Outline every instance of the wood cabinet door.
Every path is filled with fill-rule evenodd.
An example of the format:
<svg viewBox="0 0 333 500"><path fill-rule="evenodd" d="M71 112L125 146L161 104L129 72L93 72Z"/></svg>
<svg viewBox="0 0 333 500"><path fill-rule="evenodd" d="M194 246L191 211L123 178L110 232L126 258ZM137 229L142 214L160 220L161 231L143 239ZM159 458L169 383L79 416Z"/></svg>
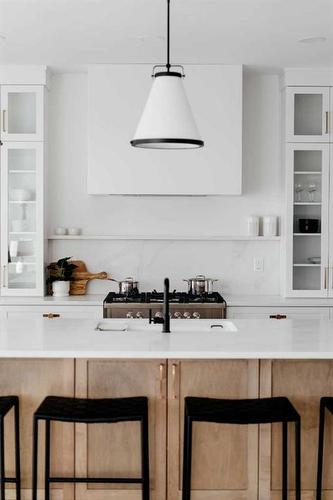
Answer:
<svg viewBox="0 0 333 500"><path fill-rule="evenodd" d="M150 459L150 484L152 500L164 500L166 496L166 362L157 360L110 360L94 359L90 360L76 360L76 396L93 398L145 396L149 397L149 437ZM87 426L83 424L76 425L76 476L107 477L141 477L140 441L141 437L139 422L122 422L111 424L94 424ZM76 489L76 498L83 500L141 500L141 485L135 484L77 484Z"/></svg>
<svg viewBox="0 0 333 500"><path fill-rule="evenodd" d="M258 426L244 426L207 423L195 423L193 427L192 471L192 499L197 500L257 500L258 450ZM221 398L241 398L258 397L258 362L254 360L186 360L182 361L169 361L168 370L168 500L177 500L181 498L182 480L184 397L189 396Z"/></svg>
<svg viewBox="0 0 333 500"><path fill-rule="evenodd" d="M319 406L320 396L333 396L333 362L328 360L262 360L260 364L260 397L281 396L287 396L301 415L301 472L302 498L308 500L315 498L316 484L319 413ZM282 441L281 424L260 425L260 435L259 500L272 499L277 500L281 498L282 471ZM323 474L323 497L328 500L333 498L333 420L332 416L327 415L325 431L325 456ZM294 495L294 426L290 423L289 430L289 438L288 471L290 495Z"/></svg>
<svg viewBox="0 0 333 500"><path fill-rule="evenodd" d="M21 459L22 493L22 498L31 498L32 428L33 413L47 395L74 396L74 360L66 359L0 359L0 396L9 395L18 395L20 400ZM74 427L72 423L51 423L51 474L57 476L73 476L74 468ZM14 455L14 432L13 411L5 418L5 448L6 452L5 461L6 474L10 477L15 476ZM44 494L44 426L42 422L39 426L40 433L39 446L38 494L42 499ZM70 500L74 498L74 489L72 484L52 484L51 495L51 500ZM15 489L14 485L7 484L6 496L8 500L15 499Z"/></svg>

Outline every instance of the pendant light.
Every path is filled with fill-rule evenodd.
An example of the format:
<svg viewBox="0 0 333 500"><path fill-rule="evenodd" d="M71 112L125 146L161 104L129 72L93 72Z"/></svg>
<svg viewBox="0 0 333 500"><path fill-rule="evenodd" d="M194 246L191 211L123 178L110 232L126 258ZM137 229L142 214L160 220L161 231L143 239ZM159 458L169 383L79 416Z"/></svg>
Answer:
<svg viewBox="0 0 333 500"><path fill-rule="evenodd" d="M154 149L187 149L203 147L204 143L201 138L196 125L183 85L184 71L182 66L170 64L170 0L167 0L167 62L165 66L158 65L154 66L152 76L154 80L150 93L133 139L130 144L135 147ZM158 67L160 70L156 71Z"/></svg>

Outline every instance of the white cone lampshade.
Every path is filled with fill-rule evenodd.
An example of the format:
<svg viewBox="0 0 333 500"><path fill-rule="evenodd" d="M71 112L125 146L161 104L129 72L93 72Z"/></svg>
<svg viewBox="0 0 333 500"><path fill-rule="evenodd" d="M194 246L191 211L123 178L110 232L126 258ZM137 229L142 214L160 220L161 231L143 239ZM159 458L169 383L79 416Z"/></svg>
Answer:
<svg viewBox="0 0 333 500"><path fill-rule="evenodd" d="M138 126L131 144L136 147L156 149L181 149L198 148L204 145L198 130L184 88L181 73L172 72L162 72L154 74L154 82Z"/></svg>

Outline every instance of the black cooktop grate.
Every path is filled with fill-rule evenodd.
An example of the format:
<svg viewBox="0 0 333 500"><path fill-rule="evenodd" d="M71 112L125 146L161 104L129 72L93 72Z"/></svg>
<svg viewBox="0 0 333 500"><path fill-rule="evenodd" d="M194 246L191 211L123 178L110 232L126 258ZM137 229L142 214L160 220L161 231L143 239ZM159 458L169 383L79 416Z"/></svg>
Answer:
<svg viewBox="0 0 333 500"><path fill-rule="evenodd" d="M105 304L128 303L163 303L163 292L151 291L153 292L139 293L133 293L129 295L115 293L110 291L104 301ZM174 291L169 293L169 302L171 303L203 303L207 304L224 303L225 301L220 293L216 292L200 294L201 295L195 295L184 292L178 292Z"/></svg>

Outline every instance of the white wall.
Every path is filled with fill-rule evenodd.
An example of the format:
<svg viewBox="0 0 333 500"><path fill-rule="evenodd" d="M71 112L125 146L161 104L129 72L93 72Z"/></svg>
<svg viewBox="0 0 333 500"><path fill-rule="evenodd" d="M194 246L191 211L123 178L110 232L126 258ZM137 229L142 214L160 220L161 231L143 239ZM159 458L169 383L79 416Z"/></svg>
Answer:
<svg viewBox="0 0 333 500"><path fill-rule="evenodd" d="M67 74L53 75L50 96L49 165L49 191L48 195L49 221L49 233L53 233L56 226L79 226L85 233L96 234L121 233L138 234L143 233L182 234L191 233L214 234L246 234L246 216L250 214L281 214L282 179L280 153L280 98L278 77L273 75L245 75L244 92L243 197L176 198L170 197L96 197L86 195L87 159L87 74ZM131 275L140 280L142 291L161 287L163 278L169 275L173 288L186 289L181 279L201 273L222 280L216 288L226 294L237 293L278 294L280 290L280 245L276 242L152 242L132 241L126 242L104 241L51 241L49 247L49 259L53 260L63 256L72 256L84 260L91 271L107 271L118 280ZM89 286L89 293L99 293L115 287L112 283L94 281ZM264 257L264 273L253 272L253 257Z"/></svg>

